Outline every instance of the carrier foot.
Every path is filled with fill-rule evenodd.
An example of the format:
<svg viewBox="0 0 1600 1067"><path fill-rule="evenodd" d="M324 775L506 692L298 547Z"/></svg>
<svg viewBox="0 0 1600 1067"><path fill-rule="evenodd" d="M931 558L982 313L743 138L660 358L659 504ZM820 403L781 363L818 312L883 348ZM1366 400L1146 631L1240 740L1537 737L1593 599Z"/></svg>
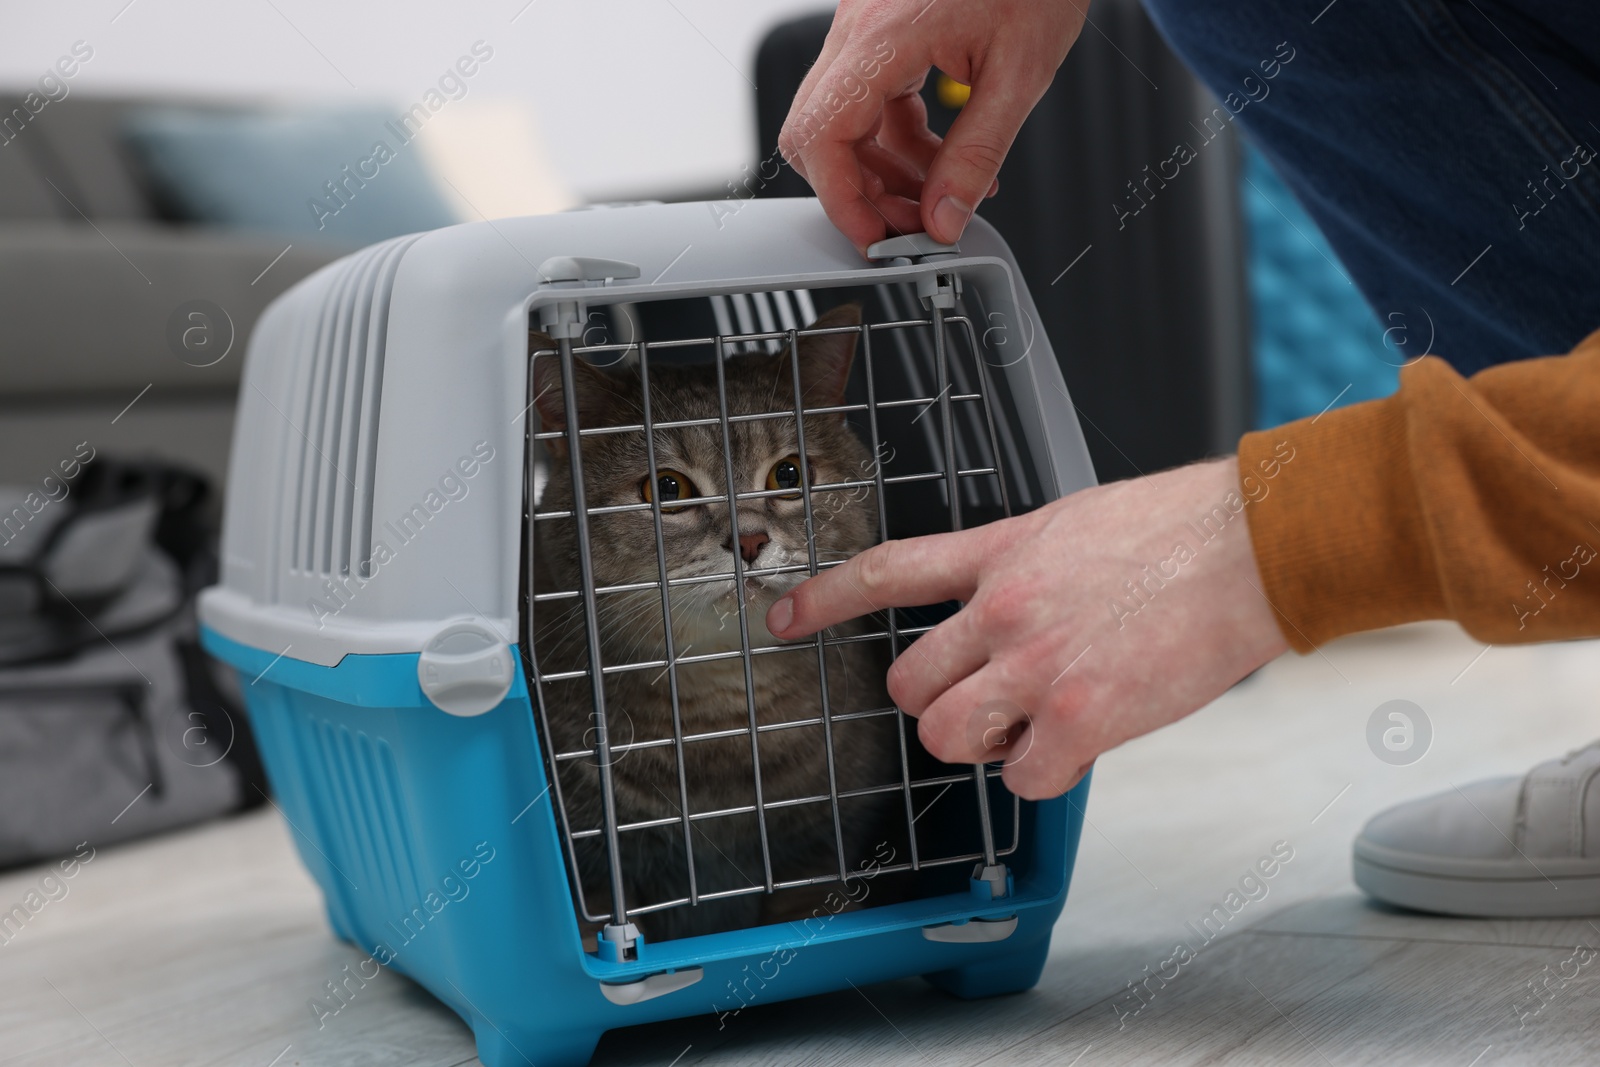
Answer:
<svg viewBox="0 0 1600 1067"><path fill-rule="evenodd" d="M601 1034L596 1031L529 1030L496 1025L476 1018L473 1024L478 1056L484 1067L584 1067L591 1059Z"/></svg>
<svg viewBox="0 0 1600 1067"><path fill-rule="evenodd" d="M1050 939L1047 935L1032 944L1019 947L1009 954L991 960L924 975L931 984L942 991L964 999L975 999L1022 991L1032 988L1039 980L1048 954Z"/></svg>

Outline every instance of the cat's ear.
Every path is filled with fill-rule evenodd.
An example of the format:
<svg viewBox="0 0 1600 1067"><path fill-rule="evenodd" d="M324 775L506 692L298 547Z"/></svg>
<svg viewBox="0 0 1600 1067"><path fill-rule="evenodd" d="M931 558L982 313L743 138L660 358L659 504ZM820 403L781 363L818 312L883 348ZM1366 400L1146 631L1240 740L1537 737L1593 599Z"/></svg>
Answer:
<svg viewBox="0 0 1600 1067"><path fill-rule="evenodd" d="M804 407L837 407L844 403L845 392L856 349L857 332L851 332L798 338L800 376ZM804 329L822 329L860 326L862 319L861 306L855 302L832 308ZM782 385L787 386L793 371L786 356L781 362Z"/></svg>
<svg viewBox="0 0 1600 1067"><path fill-rule="evenodd" d="M559 355L545 350L558 350L557 343L542 332L529 331L529 353L545 352L535 358L532 371L534 378L534 403L541 420L541 432L566 429L569 406L562 387ZM582 427L603 426L622 395L621 383L615 375L594 366L581 357L574 357L573 366L578 424ZM555 456L565 456L567 447L565 439L548 439L544 442Z"/></svg>

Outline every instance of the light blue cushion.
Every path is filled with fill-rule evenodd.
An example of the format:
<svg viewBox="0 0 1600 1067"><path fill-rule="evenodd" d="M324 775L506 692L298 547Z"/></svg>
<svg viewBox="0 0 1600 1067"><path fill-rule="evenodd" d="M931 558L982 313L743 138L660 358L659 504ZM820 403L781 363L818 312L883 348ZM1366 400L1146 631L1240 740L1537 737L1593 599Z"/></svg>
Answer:
<svg viewBox="0 0 1600 1067"><path fill-rule="evenodd" d="M1338 397L1336 407L1387 395L1397 388L1399 355L1384 343L1384 326L1338 264L1337 257L1313 221L1259 152L1246 146L1241 197L1248 244L1247 272L1252 304L1257 428L1273 427L1306 416L1315 416Z"/></svg>
<svg viewBox="0 0 1600 1067"><path fill-rule="evenodd" d="M380 111L245 112L161 107L134 114L123 127L127 144L147 175L158 198L179 217L194 222L360 245L452 223L456 220L423 163L418 146L403 139L407 135Z"/></svg>

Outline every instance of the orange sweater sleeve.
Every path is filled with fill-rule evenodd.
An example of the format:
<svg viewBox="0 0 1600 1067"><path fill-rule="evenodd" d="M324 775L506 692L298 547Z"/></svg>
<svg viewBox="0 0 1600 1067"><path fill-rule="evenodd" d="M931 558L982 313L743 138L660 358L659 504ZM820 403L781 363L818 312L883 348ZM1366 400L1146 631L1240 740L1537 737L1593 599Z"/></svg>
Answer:
<svg viewBox="0 0 1600 1067"><path fill-rule="evenodd" d="M1245 436L1238 449L1241 480L1268 488L1246 511L1263 589L1291 646L1302 652L1342 634L1424 619L1453 619L1484 643L1516 643L1600 635L1600 331L1567 355L1496 365L1465 380L1440 358L1426 357L1405 368L1396 394Z"/></svg>

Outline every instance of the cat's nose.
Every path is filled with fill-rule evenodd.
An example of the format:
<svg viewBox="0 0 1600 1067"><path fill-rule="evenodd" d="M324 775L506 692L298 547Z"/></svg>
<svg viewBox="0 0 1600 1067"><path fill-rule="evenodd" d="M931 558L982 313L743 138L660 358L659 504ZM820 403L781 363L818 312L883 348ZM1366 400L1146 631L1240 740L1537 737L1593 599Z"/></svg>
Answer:
<svg viewBox="0 0 1600 1067"><path fill-rule="evenodd" d="M746 564L753 564L757 558L762 547L771 539L765 531L741 532L739 538L741 555ZM731 536L724 544L724 548L731 551Z"/></svg>

